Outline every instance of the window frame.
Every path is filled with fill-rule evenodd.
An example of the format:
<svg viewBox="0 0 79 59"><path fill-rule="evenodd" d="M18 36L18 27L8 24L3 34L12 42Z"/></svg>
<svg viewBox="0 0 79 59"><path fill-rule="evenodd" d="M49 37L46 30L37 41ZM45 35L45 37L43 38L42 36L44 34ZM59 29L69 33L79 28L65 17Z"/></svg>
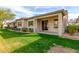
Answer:
<svg viewBox="0 0 79 59"><path fill-rule="evenodd" d="M54 28L58 28L58 19L54 19Z"/></svg>
<svg viewBox="0 0 79 59"><path fill-rule="evenodd" d="M18 21L18 27L21 27L22 25L22 21Z"/></svg>
<svg viewBox="0 0 79 59"><path fill-rule="evenodd" d="M28 21L28 27L33 26L33 21Z"/></svg>

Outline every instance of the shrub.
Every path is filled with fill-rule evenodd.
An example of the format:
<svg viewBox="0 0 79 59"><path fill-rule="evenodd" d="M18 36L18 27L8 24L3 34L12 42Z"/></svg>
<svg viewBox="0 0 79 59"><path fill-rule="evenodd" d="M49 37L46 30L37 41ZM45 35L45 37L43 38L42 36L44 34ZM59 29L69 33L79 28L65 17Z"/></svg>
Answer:
<svg viewBox="0 0 79 59"><path fill-rule="evenodd" d="M73 24L72 25L68 25L67 28L68 33L71 35L73 35L76 31L77 33L78 28L77 25Z"/></svg>
<svg viewBox="0 0 79 59"><path fill-rule="evenodd" d="M79 25L77 25L77 29L79 33Z"/></svg>
<svg viewBox="0 0 79 59"><path fill-rule="evenodd" d="M17 28L14 30L19 31L20 31L20 28Z"/></svg>
<svg viewBox="0 0 79 59"><path fill-rule="evenodd" d="M33 32L33 28L29 28L29 30L28 28L29 32Z"/></svg>
<svg viewBox="0 0 79 59"><path fill-rule="evenodd" d="M26 28L22 28L23 33L24 32L27 32L29 30Z"/></svg>

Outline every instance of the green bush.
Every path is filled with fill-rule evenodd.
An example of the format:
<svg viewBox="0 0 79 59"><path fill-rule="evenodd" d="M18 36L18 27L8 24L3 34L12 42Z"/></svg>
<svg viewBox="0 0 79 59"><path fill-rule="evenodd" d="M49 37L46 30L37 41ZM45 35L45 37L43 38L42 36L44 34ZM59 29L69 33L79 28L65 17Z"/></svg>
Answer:
<svg viewBox="0 0 79 59"><path fill-rule="evenodd" d="M22 28L23 33L24 32L28 32L28 29L26 28Z"/></svg>
<svg viewBox="0 0 79 59"><path fill-rule="evenodd" d="M20 28L17 28L14 30L19 31L20 31Z"/></svg>
<svg viewBox="0 0 79 59"><path fill-rule="evenodd" d="M70 25L68 25L67 28L68 33L71 35L72 35L77 32L78 28L78 26L74 24Z"/></svg>
<svg viewBox="0 0 79 59"><path fill-rule="evenodd" d="M33 32L33 28L16 28L15 30L17 31L26 32Z"/></svg>
<svg viewBox="0 0 79 59"><path fill-rule="evenodd" d="M28 28L29 32L33 32L33 28L29 28L29 30Z"/></svg>
<svg viewBox="0 0 79 59"><path fill-rule="evenodd" d="M79 33L79 25L77 25L77 29Z"/></svg>

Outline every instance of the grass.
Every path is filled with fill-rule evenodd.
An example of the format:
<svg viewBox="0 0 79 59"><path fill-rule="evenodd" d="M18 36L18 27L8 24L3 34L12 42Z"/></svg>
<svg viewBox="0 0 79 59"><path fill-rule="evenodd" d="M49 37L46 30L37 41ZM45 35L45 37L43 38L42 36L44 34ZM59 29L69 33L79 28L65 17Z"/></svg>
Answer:
<svg viewBox="0 0 79 59"><path fill-rule="evenodd" d="M23 53L27 52L28 53L38 53L47 52L50 48L54 46L54 44L60 45L65 47L72 48L78 51L79 51L79 40L73 40L66 38L64 38L54 35L41 34L37 33L23 33L11 31L4 29L0 29L0 52L12 52L16 53L14 52L21 53L19 52Z"/></svg>

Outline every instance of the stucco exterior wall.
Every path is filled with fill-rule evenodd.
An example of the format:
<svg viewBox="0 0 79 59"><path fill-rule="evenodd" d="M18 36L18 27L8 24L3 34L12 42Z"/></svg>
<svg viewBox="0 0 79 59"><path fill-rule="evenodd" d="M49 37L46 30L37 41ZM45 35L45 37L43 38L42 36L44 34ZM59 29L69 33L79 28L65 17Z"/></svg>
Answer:
<svg viewBox="0 0 79 59"><path fill-rule="evenodd" d="M58 13L57 15L59 16L47 17L48 18L37 19L37 25L36 23L37 27L37 32L41 32L42 30L42 20L48 20L48 32L57 32L58 34L58 35L62 36L62 35L65 31L65 27L67 23L67 19L68 21L67 16L68 15L63 16L62 13ZM58 28L54 28L54 19L58 19Z"/></svg>
<svg viewBox="0 0 79 59"><path fill-rule="evenodd" d="M49 18L48 21L48 31L51 32L58 32L58 28L54 28L54 20L59 18L55 17L51 17L53 18Z"/></svg>
<svg viewBox="0 0 79 59"><path fill-rule="evenodd" d="M19 20L15 23L17 24L17 28L27 28L27 21L25 20ZM22 26L18 26L18 22L22 22Z"/></svg>
<svg viewBox="0 0 79 59"><path fill-rule="evenodd" d="M10 23L9 26L10 28L14 28L14 27L13 23Z"/></svg>
<svg viewBox="0 0 79 59"><path fill-rule="evenodd" d="M36 24L36 20L34 19L30 19L25 22L27 22L27 28L32 28L34 33L35 31L36 33L36 27L37 29ZM33 21L33 25L32 26L28 26L29 24L28 23L31 21Z"/></svg>
<svg viewBox="0 0 79 59"><path fill-rule="evenodd" d="M63 21L63 17L61 13L59 13L58 16L58 35L61 36L62 36L62 35L64 32L64 26Z"/></svg>
<svg viewBox="0 0 79 59"><path fill-rule="evenodd" d="M48 26L47 24L48 28L48 32L58 32L58 28L54 28L54 19L57 19L57 17L49 17L47 18L41 19L37 19L37 30L38 32L42 32L42 21L44 20L48 20Z"/></svg>
<svg viewBox="0 0 79 59"><path fill-rule="evenodd" d="M27 28L27 20L23 20L22 22L22 26L23 28Z"/></svg>
<svg viewBox="0 0 79 59"><path fill-rule="evenodd" d="M27 28L34 28L34 19L30 19L28 20L27 21ZM31 21L33 21L33 26L28 26L28 22Z"/></svg>

